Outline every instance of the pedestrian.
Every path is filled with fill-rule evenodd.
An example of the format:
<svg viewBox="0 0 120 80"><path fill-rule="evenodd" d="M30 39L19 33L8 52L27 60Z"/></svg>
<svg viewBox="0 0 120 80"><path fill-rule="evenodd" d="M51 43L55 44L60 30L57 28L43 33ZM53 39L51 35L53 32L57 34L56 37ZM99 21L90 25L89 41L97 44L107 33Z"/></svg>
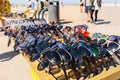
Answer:
<svg viewBox="0 0 120 80"><path fill-rule="evenodd" d="M40 3L39 6L38 12L37 15L38 13L38 18L40 18L41 13L44 8L44 2L42 1L38 2Z"/></svg>
<svg viewBox="0 0 120 80"><path fill-rule="evenodd" d="M91 9L91 16L92 22L96 22L98 18L98 12L101 7L101 5L102 1L100 0L94 0L93 3L93 5L96 7L93 9ZM93 18L93 16L94 16L94 17Z"/></svg>
<svg viewBox="0 0 120 80"><path fill-rule="evenodd" d="M91 0L84 0L83 3L84 1L85 8L85 12L87 16L87 22L91 22L91 14L90 10Z"/></svg>
<svg viewBox="0 0 120 80"><path fill-rule="evenodd" d="M41 12L42 18L44 18L44 14L47 10L48 12L48 1L50 0L45 0L44 3L44 8Z"/></svg>
<svg viewBox="0 0 120 80"><path fill-rule="evenodd" d="M45 2L41 1L40 0L41 9L38 13L38 18L40 18L40 14L42 19L44 18L44 14L47 10L48 12L48 0L43 1Z"/></svg>
<svg viewBox="0 0 120 80"><path fill-rule="evenodd" d="M83 0L80 0L80 12L83 13L83 8L84 4L83 6Z"/></svg>
<svg viewBox="0 0 120 80"><path fill-rule="evenodd" d="M35 17L36 19L36 15L38 11L39 5L39 1L37 0L36 1L34 12L32 17Z"/></svg>
<svg viewBox="0 0 120 80"><path fill-rule="evenodd" d="M11 12L11 8L10 4L8 0L0 0L0 21L2 24L0 27L0 31L3 31L4 29L5 24L3 19L2 18L4 15Z"/></svg>
<svg viewBox="0 0 120 80"><path fill-rule="evenodd" d="M44 2L40 0L36 0L35 8L34 12L33 17L38 18L39 18L40 14L40 13L43 9L44 5Z"/></svg>
<svg viewBox="0 0 120 80"><path fill-rule="evenodd" d="M35 4L33 0L27 0L29 1L28 6L24 13L24 14L26 18L28 12L29 16L31 12L34 12ZM31 15L31 17L32 17L32 16Z"/></svg>

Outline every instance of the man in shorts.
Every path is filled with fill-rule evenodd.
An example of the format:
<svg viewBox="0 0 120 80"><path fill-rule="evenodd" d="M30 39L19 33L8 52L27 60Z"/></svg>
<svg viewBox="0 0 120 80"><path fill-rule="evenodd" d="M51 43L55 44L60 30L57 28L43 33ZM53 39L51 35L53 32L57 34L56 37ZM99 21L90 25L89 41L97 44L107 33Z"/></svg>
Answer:
<svg viewBox="0 0 120 80"><path fill-rule="evenodd" d="M91 18L90 14L91 16L90 12L91 14L90 10L91 0L84 0L85 6L85 12L87 15L87 22L91 22L92 21Z"/></svg>

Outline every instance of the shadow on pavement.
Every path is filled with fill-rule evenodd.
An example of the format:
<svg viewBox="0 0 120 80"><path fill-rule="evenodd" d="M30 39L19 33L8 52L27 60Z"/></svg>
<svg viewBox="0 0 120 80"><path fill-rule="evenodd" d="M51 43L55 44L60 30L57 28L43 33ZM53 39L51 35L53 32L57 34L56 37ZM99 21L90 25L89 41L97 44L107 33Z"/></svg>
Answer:
<svg viewBox="0 0 120 80"><path fill-rule="evenodd" d="M65 21L65 19L60 19L60 21Z"/></svg>
<svg viewBox="0 0 120 80"><path fill-rule="evenodd" d="M99 19L96 21L104 21L104 19Z"/></svg>
<svg viewBox="0 0 120 80"><path fill-rule="evenodd" d="M0 54L0 62L2 62L10 60L14 57L18 55L20 53L17 52L12 51L8 52Z"/></svg>
<svg viewBox="0 0 120 80"><path fill-rule="evenodd" d="M66 24L73 23L73 21L64 21L60 22L60 24Z"/></svg>
<svg viewBox="0 0 120 80"><path fill-rule="evenodd" d="M112 22L110 21L97 21L96 24L97 25L108 24Z"/></svg>

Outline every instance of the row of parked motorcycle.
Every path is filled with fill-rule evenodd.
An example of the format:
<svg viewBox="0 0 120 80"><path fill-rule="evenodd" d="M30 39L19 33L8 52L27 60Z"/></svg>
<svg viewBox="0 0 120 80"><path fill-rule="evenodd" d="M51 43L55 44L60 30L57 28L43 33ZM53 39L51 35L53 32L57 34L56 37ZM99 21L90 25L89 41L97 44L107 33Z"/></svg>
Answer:
<svg viewBox="0 0 120 80"><path fill-rule="evenodd" d="M24 54L29 56L30 57L30 61L33 62L37 60L39 63L37 67L38 70L41 71L45 70L48 74L51 74L54 78L56 80L67 80L74 79L78 80L82 77L86 78L91 76L92 75L94 76L101 73L105 67L106 70L109 70L110 66L114 66L115 67L120 64L120 36L112 35L104 35L100 33L95 33L90 36L90 32L88 32L88 26L83 24L84 25L77 25L73 27L69 26L63 26L58 24L52 23L50 24L39 22L41 24L37 24L34 22L39 21L34 19L35 20L30 20L30 22L35 24L25 25L22 24L14 28L9 25L5 27L5 33L9 38L8 42L8 46L10 45L12 37L15 40L14 51L18 52L20 51L24 52ZM65 73L59 76L55 75L61 72Z"/></svg>

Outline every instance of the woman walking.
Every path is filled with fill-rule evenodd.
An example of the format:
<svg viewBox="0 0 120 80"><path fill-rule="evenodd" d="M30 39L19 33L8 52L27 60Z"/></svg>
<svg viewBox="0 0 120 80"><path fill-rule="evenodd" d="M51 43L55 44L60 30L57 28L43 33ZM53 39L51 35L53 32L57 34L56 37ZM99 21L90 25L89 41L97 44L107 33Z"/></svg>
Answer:
<svg viewBox="0 0 120 80"><path fill-rule="evenodd" d="M98 12L101 7L101 5L102 1L100 0L94 0L93 3L93 4L95 8L93 9L91 9L91 16L92 22L96 22L98 18ZM94 16L94 17L93 18L93 16Z"/></svg>

